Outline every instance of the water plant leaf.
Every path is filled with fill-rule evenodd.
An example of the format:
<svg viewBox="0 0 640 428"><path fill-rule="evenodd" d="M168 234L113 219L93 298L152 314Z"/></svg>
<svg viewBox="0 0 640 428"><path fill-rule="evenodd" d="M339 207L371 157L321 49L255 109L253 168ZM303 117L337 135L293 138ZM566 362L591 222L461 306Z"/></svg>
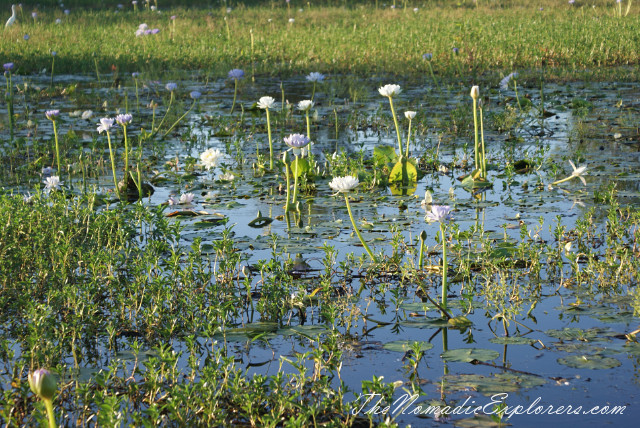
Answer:
<svg viewBox="0 0 640 428"><path fill-rule="evenodd" d="M587 342L594 341L605 341L611 337L619 334L607 328L598 328L596 327L588 329L583 329L572 327L566 327L561 330L556 329L552 329L545 331L546 335L562 340L579 340Z"/></svg>
<svg viewBox="0 0 640 428"><path fill-rule="evenodd" d="M392 183L402 182L413 183L417 181L418 174L416 168L411 161L398 161L394 166L391 171L389 175L389 182ZM406 180L403 180L403 177L406 177Z"/></svg>
<svg viewBox="0 0 640 428"><path fill-rule="evenodd" d="M222 218L216 218L204 219L200 221L194 223L193 226L197 228L206 228L226 224L228 221L228 217L224 217Z"/></svg>
<svg viewBox="0 0 640 428"><path fill-rule="evenodd" d="M459 420L456 420L454 424L456 427L469 428L484 428L499 427L510 426L513 424L510 424L505 421L497 421L492 418L488 415L478 415L473 417Z"/></svg>
<svg viewBox="0 0 640 428"><path fill-rule="evenodd" d="M614 358L597 355L572 355L567 357L557 359L558 363L574 368L585 369L608 369L617 367L621 365L620 361Z"/></svg>
<svg viewBox="0 0 640 428"><path fill-rule="evenodd" d="M470 326L474 324L466 317L464 316L458 316L448 319L448 323L451 327L456 328L465 328Z"/></svg>
<svg viewBox="0 0 640 428"><path fill-rule="evenodd" d="M496 351L478 348L462 348L458 349L448 350L441 354L441 357L448 362L470 362L475 360L480 361L488 361L493 360L499 357L499 353Z"/></svg>
<svg viewBox="0 0 640 428"><path fill-rule="evenodd" d="M272 218L263 216L259 216L248 223L248 227L249 226L253 228L261 228L266 226L272 223L275 220Z"/></svg>
<svg viewBox="0 0 640 428"><path fill-rule="evenodd" d="M536 339L529 338L520 336L505 336L503 337L496 337L489 339L489 342L496 344L507 345L530 345L536 342Z"/></svg>
<svg viewBox="0 0 640 428"><path fill-rule="evenodd" d="M446 375L442 378L445 384L445 389L449 391L467 390L470 389L477 391L485 395L490 395L502 392L515 392L524 388L530 388L543 385L548 382L542 377L532 375L516 373L497 373L489 376L478 374L470 374Z"/></svg>
<svg viewBox="0 0 640 428"><path fill-rule="evenodd" d="M419 344L420 351L426 351L433 348L434 344L424 341L399 340L395 341L389 342L383 345L384 349L397 352L406 352L413 349L415 343Z"/></svg>
<svg viewBox="0 0 640 428"><path fill-rule="evenodd" d="M312 170L310 165L307 159L299 157L293 160L290 167L292 177L296 175L296 164L297 166L297 176L300 177L308 173Z"/></svg>
<svg viewBox="0 0 640 428"><path fill-rule="evenodd" d="M394 147L385 145L383 146L376 146L373 151L373 157L375 162L381 164L389 164L393 162L397 157L396 151L395 151Z"/></svg>

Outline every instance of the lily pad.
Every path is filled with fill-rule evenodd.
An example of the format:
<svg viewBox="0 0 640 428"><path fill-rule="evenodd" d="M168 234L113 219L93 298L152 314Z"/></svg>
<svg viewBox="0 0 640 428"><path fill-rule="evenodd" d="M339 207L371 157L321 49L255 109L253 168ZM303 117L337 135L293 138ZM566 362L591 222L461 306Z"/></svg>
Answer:
<svg viewBox="0 0 640 428"><path fill-rule="evenodd" d="M418 177L417 170L413 163L409 161L400 161L395 164L390 173L389 178L390 183L404 182L403 177L406 177L406 183L412 183L416 182Z"/></svg>
<svg viewBox="0 0 640 428"><path fill-rule="evenodd" d="M499 373L487 376L478 374L447 375L443 377L445 388L450 391L459 391L471 389L479 392L485 395L490 395L503 392L515 392L524 388L531 388L543 385L547 382L543 377L517 373Z"/></svg>
<svg viewBox="0 0 640 428"><path fill-rule="evenodd" d="M496 337L489 339L489 342L496 344L509 345L530 345L536 342L535 339L519 336L509 336L505 337Z"/></svg>
<svg viewBox="0 0 640 428"><path fill-rule="evenodd" d="M621 365L620 361L614 358L597 355L572 355L567 357L557 359L558 363L571 367L581 369L608 369L617 367Z"/></svg>
<svg viewBox="0 0 640 428"><path fill-rule="evenodd" d="M492 350L476 348L461 348L446 351L440 355L441 357L448 362L471 362L475 360L480 361L489 361L498 358L500 354L497 352Z"/></svg>
<svg viewBox="0 0 640 428"><path fill-rule="evenodd" d="M619 334L607 328L597 328L583 329L572 327L566 327L561 330L556 329L552 329L545 331L546 335L562 340L578 340L590 342L591 341L604 341L609 340L609 337Z"/></svg>
<svg viewBox="0 0 640 428"><path fill-rule="evenodd" d="M389 342L383 345L384 349L397 352L406 352L413 349L413 344L418 343L420 347L420 351L426 351L433 348L434 344L424 341L399 340L395 341Z"/></svg>

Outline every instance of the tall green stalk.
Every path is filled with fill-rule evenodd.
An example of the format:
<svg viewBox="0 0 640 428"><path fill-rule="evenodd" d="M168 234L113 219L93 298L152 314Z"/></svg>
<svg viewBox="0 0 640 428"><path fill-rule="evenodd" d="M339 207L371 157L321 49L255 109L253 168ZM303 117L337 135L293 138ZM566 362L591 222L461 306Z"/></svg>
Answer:
<svg viewBox="0 0 640 428"><path fill-rule="evenodd" d="M394 107L392 97L388 97L393 117L396 130L397 137L399 148L399 155L401 156L403 155L403 151L401 137L400 129L398 123L397 116Z"/></svg>
<svg viewBox="0 0 640 428"><path fill-rule="evenodd" d="M355 232L371 259L375 262L376 260L374 254L365 241L356 225L349 202L349 198L348 193L344 193L347 208L350 219Z"/></svg>
<svg viewBox="0 0 640 428"><path fill-rule="evenodd" d="M447 309L448 282L447 281L448 266L447 257L447 249L445 233L446 226L445 226L444 222L441 222L440 227L442 246L442 264L443 262L442 271L442 305L443 309Z"/></svg>
<svg viewBox="0 0 640 428"><path fill-rule="evenodd" d="M117 197L120 199L119 189L118 186L116 173L115 158L114 153L112 147L110 135L109 131L108 130L106 131L108 142L108 144L112 169L113 178Z"/></svg>
<svg viewBox="0 0 640 428"><path fill-rule="evenodd" d="M268 136L269 146L270 156L269 154L270 167L271 171L273 168L273 155L272 136L271 132L270 119L269 108L266 108L267 124Z"/></svg>
<svg viewBox="0 0 640 428"><path fill-rule="evenodd" d="M52 120L55 142L56 155L57 167L57 171L59 175L61 174L60 159L59 145L57 131L56 125L56 121Z"/></svg>

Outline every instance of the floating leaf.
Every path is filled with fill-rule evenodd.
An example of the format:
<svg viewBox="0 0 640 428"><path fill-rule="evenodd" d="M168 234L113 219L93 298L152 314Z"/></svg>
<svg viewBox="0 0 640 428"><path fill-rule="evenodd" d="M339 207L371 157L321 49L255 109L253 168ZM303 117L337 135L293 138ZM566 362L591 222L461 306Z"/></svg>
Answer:
<svg viewBox="0 0 640 428"><path fill-rule="evenodd" d="M621 365L620 361L614 358L597 355L572 355L567 357L557 359L558 363L574 368L585 369L608 369L617 367Z"/></svg>
<svg viewBox="0 0 640 428"><path fill-rule="evenodd" d="M499 353L492 350L476 348L462 348L445 351L440 357L449 362L470 362L475 360L480 361L489 361L499 357Z"/></svg>
<svg viewBox="0 0 640 428"><path fill-rule="evenodd" d="M610 339L608 338L619 334L607 328L598 328L596 327L585 330L573 327L566 327L561 330L553 329L545 331L546 335L562 340L600 341L605 341Z"/></svg>
<svg viewBox="0 0 640 428"><path fill-rule="evenodd" d="M504 337L496 337L489 339L489 342L496 344L507 345L530 345L536 342L536 339L529 338L520 336L506 336Z"/></svg>
<svg viewBox="0 0 640 428"><path fill-rule="evenodd" d="M433 348L434 344L424 341L399 340L395 341L389 342L383 345L384 349L397 352L406 352L413 349L415 343L419 344L420 351L426 351Z"/></svg>
<svg viewBox="0 0 640 428"><path fill-rule="evenodd" d="M270 224L274 221L274 219L269 217L268 217L261 216L254 219L248 223L249 226L255 228L259 228L264 227Z"/></svg>
<svg viewBox="0 0 640 428"><path fill-rule="evenodd" d="M547 381L542 377L532 375L511 373L499 373L492 375L469 374L451 375L447 375L443 377L446 390L451 391L473 389L485 395L490 395L502 392L515 392L524 388L530 388L544 385Z"/></svg>
<svg viewBox="0 0 640 428"><path fill-rule="evenodd" d="M451 327L456 328L465 328L470 326L473 324L469 319L464 316L458 316L448 319L448 323Z"/></svg>

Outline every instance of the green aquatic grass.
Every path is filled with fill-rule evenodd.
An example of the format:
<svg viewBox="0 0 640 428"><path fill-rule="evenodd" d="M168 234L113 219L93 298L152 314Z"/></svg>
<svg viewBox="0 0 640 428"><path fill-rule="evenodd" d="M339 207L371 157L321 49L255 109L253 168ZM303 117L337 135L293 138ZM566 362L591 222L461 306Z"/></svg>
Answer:
<svg viewBox="0 0 640 428"><path fill-rule="evenodd" d="M187 9L166 10L161 14L147 12L75 11L58 26L53 21L60 13L42 13L36 24L29 22L14 26L1 33L0 56L15 62L19 74L40 71L43 63L49 63L51 48L57 49L56 73L95 73L94 51L100 74L111 70L160 72L167 69L204 69L218 74L235 67L250 68L260 74L306 73L312 70L330 73L381 73L426 76L422 54L429 52L434 55L430 63L436 75L451 78L462 71L460 78L470 83L482 78L483 74L542 68L557 69L560 78L575 78L577 73L591 73L600 78L617 79L636 79L636 71L610 73L606 67L638 65L637 38L640 28L637 11L618 19L608 7L572 8L567 5L547 2L541 12L539 2L501 2L502 8L491 7L494 2L480 2L479 9L426 4L415 13L411 10L378 9L356 5L352 8L316 7L292 14L296 22L289 24L286 9L261 6L247 8L239 6L228 15L224 9L201 10ZM135 38L136 27L143 22L162 31L158 34ZM175 35L170 31L172 14L176 14ZM459 55L452 55L453 46L459 49ZM29 34L29 41L23 40L23 34ZM227 37L226 24L231 36Z"/></svg>

